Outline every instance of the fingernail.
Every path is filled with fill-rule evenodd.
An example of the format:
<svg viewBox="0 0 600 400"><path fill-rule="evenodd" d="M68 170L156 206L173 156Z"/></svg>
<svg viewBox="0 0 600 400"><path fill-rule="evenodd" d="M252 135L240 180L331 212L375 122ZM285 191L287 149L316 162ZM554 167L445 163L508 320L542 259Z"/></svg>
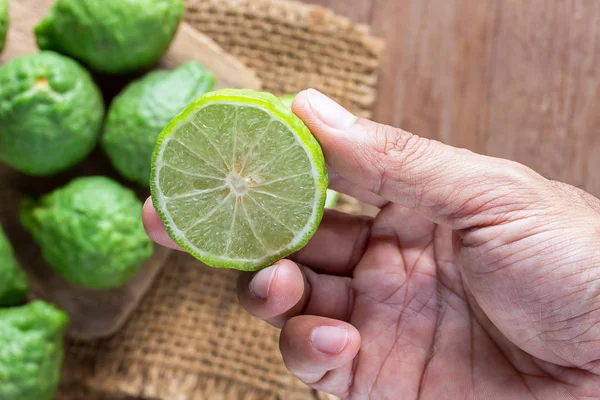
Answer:
<svg viewBox="0 0 600 400"><path fill-rule="evenodd" d="M334 355L339 353L346 347L348 340L348 329L344 327L322 326L315 328L311 335L311 342L313 347L317 350L324 353Z"/></svg>
<svg viewBox="0 0 600 400"><path fill-rule="evenodd" d="M271 283L276 274L278 266L274 265L258 272L250 282L249 287L250 292L256 297L260 299L267 299Z"/></svg>
<svg viewBox="0 0 600 400"><path fill-rule="evenodd" d="M308 89L307 92L309 103L313 111L319 118L323 122L330 127L337 130L346 130L355 124L357 118L351 113L339 104L317 90L312 89Z"/></svg>

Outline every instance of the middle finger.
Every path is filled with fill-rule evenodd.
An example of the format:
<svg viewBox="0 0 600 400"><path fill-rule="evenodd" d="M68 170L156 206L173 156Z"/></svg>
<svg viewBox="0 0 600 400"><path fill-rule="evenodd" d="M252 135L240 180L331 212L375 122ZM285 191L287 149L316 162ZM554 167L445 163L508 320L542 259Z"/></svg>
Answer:
<svg viewBox="0 0 600 400"><path fill-rule="evenodd" d="M318 274L289 260L281 260L274 265L254 274L242 273L238 281L238 296L241 304L249 314L262 319L276 327L281 327L289 319L298 315L313 315L347 321L353 306L354 295L350 285L350 278Z"/></svg>

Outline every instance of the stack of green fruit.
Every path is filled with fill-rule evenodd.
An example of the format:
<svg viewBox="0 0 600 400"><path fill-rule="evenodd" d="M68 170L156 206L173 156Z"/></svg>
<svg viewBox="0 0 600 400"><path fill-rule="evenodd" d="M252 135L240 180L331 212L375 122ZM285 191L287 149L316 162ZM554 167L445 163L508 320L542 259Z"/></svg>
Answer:
<svg viewBox="0 0 600 400"><path fill-rule="evenodd" d="M40 52L10 60L0 67L0 161L26 175L47 176L58 174L79 164L101 143L113 166L125 179L147 187L150 174L150 161L157 135L176 114L195 98L213 89L215 76L198 64L191 61L171 71L152 71L126 87L110 106L107 112L101 92L86 67L95 72L118 74L137 72L152 67L168 48L182 19L184 7L182 0L112 0L99 2L94 0L58 0L47 15L34 29ZM142 204L132 190L106 177L81 177L38 199L28 198L22 204L21 220L41 248L44 259L68 282L93 289L108 289L124 285L153 253L152 243L145 233L141 221ZM0 37L4 37L8 20L6 0L0 0Z"/></svg>
<svg viewBox="0 0 600 400"><path fill-rule="evenodd" d="M125 180L142 188L152 187L154 198L181 202L158 211L171 234L178 224L206 222L205 236L193 238L193 245L236 257L197 257L203 260L218 260L212 266L233 266L237 256L245 262L236 266L240 269L256 269L303 246L316 229L324 207L334 207L338 194L326 188L328 181L321 148L301 121L289 111L294 95L281 97L244 91L224 91L209 98L215 83L215 75L196 62L188 62L171 71L152 71L126 86L107 108L90 71L106 74L127 74L149 70L169 47L184 13L183 0L57 0L47 16L35 27L39 53L15 58L0 66L0 161L26 175L42 177L58 174L78 165L100 144L114 168ZM109 289L124 286L153 254L153 246L141 223L142 203L133 190L105 176L79 177L40 198L24 198L19 219L40 247L45 261L69 283L96 290ZM62 341L68 320L65 313L39 300L26 304L28 286L27 275L19 268L9 243L0 229L0 308L0 351L0 400L51 400L55 394L63 356ZM221 184L227 194L224 204L234 206L233 217L207 212L202 207L220 203L218 195L211 196L211 184ZM232 161L217 167L218 178L201 174L206 167L212 175L209 159L223 158L219 151L232 150ZM4 45L9 23L7 0L0 0L0 52ZM187 126L195 125L196 135L179 153L171 151L181 145L164 137L185 138ZM287 151L295 164L269 157L270 152ZM200 116L193 125L182 119L192 112ZM242 171L245 163L253 167L251 171ZM193 164L196 173L183 170ZM263 243L256 230L270 242ZM253 227L252 220L266 223ZM278 200L291 202L289 208ZM171 180L179 173L186 177ZM264 166L265 156L272 158ZM216 134L215 140L204 136Z"/></svg>
<svg viewBox="0 0 600 400"><path fill-rule="evenodd" d="M150 69L168 49L183 16L183 0L57 0L46 17L34 29L40 53L12 58L0 66L0 162L26 175L42 177L58 174L78 165L101 143L111 163L124 179L148 188L151 157L158 134L177 113L197 97L213 89L215 76L196 62L189 62L171 71L150 72L130 84L114 100L107 111L101 92L89 71L107 74L131 74ZM22 203L21 221L41 249L44 260L69 283L92 289L109 289L125 285L153 253L153 245L145 233L141 220L142 203L133 190L107 177L94 176L77 178L40 198L25 198ZM39 301L26 302L29 287L27 275L20 269L8 239L0 228L0 400L50 400L55 396L63 357L63 338L69 317L55 306ZM4 47L9 25L8 0L0 0L0 53Z"/></svg>
<svg viewBox="0 0 600 400"><path fill-rule="evenodd" d="M36 300L25 305L29 288L28 277L18 264L11 245L2 228L0 226L0 399L29 400L37 399L46 400L52 399L57 388L63 356L63 338L68 322L68 315L51 304Z"/></svg>

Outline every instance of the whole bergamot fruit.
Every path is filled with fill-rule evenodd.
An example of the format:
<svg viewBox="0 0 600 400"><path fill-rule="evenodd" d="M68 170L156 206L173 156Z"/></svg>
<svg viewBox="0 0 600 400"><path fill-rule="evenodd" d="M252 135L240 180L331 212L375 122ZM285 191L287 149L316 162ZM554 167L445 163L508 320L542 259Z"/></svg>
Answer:
<svg viewBox="0 0 600 400"><path fill-rule="evenodd" d="M37 202L28 199L22 204L21 217L22 223L32 234L36 242L40 245L44 259L66 280L74 284L93 289L107 289L121 286L127 282L153 253L153 246L142 225L142 204L133 191L106 177L81 177L43 197Z"/></svg>
<svg viewBox="0 0 600 400"><path fill-rule="evenodd" d="M0 68L0 160L16 169L28 174L41 176L54 174L64 170L80 162L89 154L96 144L101 130L104 113L104 106L101 94L88 72L73 60L52 52L41 52L37 54L23 56L12 59Z"/></svg>
<svg viewBox="0 0 600 400"><path fill-rule="evenodd" d="M58 0L51 9L49 13L35 28L37 43L40 49L54 50L72 57L84 63L95 70L107 73L127 73L153 66L168 48L174 36L184 11L183 0Z"/></svg>
<svg viewBox="0 0 600 400"><path fill-rule="evenodd" d="M20 307L0 309L0 400L53 400L59 382L61 367L64 355L63 346L64 335L69 319L67 314L51 305L40 301L36 301Z"/></svg>
<svg viewBox="0 0 600 400"><path fill-rule="evenodd" d="M9 23L9 19L8 0L0 0L0 54L4 47L8 30Z"/></svg>
<svg viewBox="0 0 600 400"><path fill-rule="evenodd" d="M103 140L103 146L112 164L123 177L145 186L149 185L151 159L158 134L175 116L195 99L201 95L212 90L215 82L215 76L196 62L188 62L171 71L154 71L125 88L123 92L115 98L109 110Z"/></svg>
<svg viewBox="0 0 600 400"><path fill-rule="evenodd" d="M15 258L12 247L1 226L0 228L0 307L6 307L19 305L24 303L27 295L29 286L27 276L18 264Z"/></svg>

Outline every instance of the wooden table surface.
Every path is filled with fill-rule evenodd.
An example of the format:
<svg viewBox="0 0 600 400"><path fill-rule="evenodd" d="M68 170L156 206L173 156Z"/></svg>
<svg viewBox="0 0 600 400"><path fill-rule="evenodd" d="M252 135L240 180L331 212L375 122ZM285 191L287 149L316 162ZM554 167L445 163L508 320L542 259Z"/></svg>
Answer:
<svg viewBox="0 0 600 400"><path fill-rule="evenodd" d="M374 34L387 40L387 49L384 56L379 87L379 96L374 119L421 135L490 155L513 159L526 164L546 176L585 188L600 197L600 1L570 0L303 0L308 3L326 6L354 21L371 25Z"/></svg>

